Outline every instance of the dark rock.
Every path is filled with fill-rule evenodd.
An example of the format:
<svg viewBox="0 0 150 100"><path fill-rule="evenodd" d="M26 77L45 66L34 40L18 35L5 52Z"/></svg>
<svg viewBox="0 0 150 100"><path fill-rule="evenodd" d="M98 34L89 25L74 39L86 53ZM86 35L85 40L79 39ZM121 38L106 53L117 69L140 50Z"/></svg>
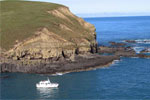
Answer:
<svg viewBox="0 0 150 100"><path fill-rule="evenodd" d="M101 53L111 53L115 54L117 52L136 52L130 47L111 47L105 46L101 46L98 48L98 52Z"/></svg>
<svg viewBox="0 0 150 100"><path fill-rule="evenodd" d="M112 42L108 42L112 45L110 46L121 47L122 47L126 45L125 43L120 43Z"/></svg>
<svg viewBox="0 0 150 100"><path fill-rule="evenodd" d="M91 46L91 53L98 53L98 44L96 43L92 45Z"/></svg>
<svg viewBox="0 0 150 100"><path fill-rule="evenodd" d="M138 54L137 57L144 58L150 58L150 55L142 54Z"/></svg>
<svg viewBox="0 0 150 100"><path fill-rule="evenodd" d="M136 43L136 41L134 40L125 40L125 42L130 43Z"/></svg>
<svg viewBox="0 0 150 100"><path fill-rule="evenodd" d="M79 53L79 48L76 48L75 53L77 56Z"/></svg>
<svg viewBox="0 0 150 100"><path fill-rule="evenodd" d="M115 53L115 55L125 57L136 57L136 52L130 51L125 51L121 52L123 51L119 51Z"/></svg>
<svg viewBox="0 0 150 100"><path fill-rule="evenodd" d="M66 61L62 62L48 63L44 62L38 63L35 64L37 65L33 65L27 64L29 65L22 64L24 65L20 66L19 62L15 61L12 62L2 63L0 65L1 72L19 72L30 73L47 74L54 74L60 72L69 72L80 71L87 70L99 67L102 67L106 65L111 64L113 60L117 60L121 59L117 56L103 56L95 54L90 54L85 56L78 55L80 56L75 56L75 61Z"/></svg>
<svg viewBox="0 0 150 100"><path fill-rule="evenodd" d="M146 48L139 53L150 53L150 48Z"/></svg>

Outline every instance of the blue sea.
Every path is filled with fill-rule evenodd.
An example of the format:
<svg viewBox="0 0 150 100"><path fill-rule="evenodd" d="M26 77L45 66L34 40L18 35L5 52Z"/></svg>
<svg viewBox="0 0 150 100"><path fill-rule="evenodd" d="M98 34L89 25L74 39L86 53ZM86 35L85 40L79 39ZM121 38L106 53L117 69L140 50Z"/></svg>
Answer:
<svg viewBox="0 0 150 100"><path fill-rule="evenodd" d="M120 61L115 61L110 67L102 68L94 70L89 71L81 72L68 73L63 75L41 75L35 74L13 73L4 73L0 75L3 76L8 75L10 78L0 79L1 85L1 93L0 99L3 100L42 100L74 100L78 99L83 100L91 100L95 99L106 100L150 100L150 59L138 58L127 58L123 57ZM85 18L85 20L95 25L97 34L97 40L100 45L108 45L108 42L111 41L123 42L125 40L132 39L138 42L131 45L138 51L146 47L150 49L150 42L144 42L144 40L150 40L150 17L146 16L141 17L121 17L89 18ZM48 76L52 82L56 82L60 84L59 88L42 89L36 88L35 84L42 80L46 80Z"/></svg>

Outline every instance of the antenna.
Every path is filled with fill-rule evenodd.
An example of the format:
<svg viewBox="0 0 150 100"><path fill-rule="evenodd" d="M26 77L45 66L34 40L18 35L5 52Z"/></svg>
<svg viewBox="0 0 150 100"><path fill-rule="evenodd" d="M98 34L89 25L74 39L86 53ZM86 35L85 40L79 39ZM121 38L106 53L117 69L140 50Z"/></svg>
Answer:
<svg viewBox="0 0 150 100"><path fill-rule="evenodd" d="M48 77L47 78L50 83L51 83Z"/></svg>

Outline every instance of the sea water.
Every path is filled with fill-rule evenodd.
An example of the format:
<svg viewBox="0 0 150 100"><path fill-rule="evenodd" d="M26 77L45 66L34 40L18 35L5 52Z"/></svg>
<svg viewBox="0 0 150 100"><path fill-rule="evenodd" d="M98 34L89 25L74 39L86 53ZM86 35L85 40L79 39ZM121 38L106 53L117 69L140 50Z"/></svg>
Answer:
<svg viewBox="0 0 150 100"><path fill-rule="evenodd" d="M1 100L7 99L14 100L27 100L25 99L34 100L68 100L81 99L88 100L92 99L109 100L150 100L150 59L138 58L127 58L123 57L120 61L117 61L109 67L105 68L102 68L94 70L82 72L77 72L65 74L49 75L28 74L20 73L4 73L0 75L3 76L7 75L10 77L0 80L1 91L0 95ZM150 40L150 17L145 16L143 17L127 17L93 18L85 18L85 20L95 25L97 34L97 40L100 45L108 45L108 42L111 41L123 42L125 40L132 39L140 42L131 45L139 52L137 48L141 48L150 47L150 43L141 42L145 40L145 39ZM51 81L55 83L59 83L60 86L58 88L40 89L35 86L39 81L48 79L46 78L49 77Z"/></svg>

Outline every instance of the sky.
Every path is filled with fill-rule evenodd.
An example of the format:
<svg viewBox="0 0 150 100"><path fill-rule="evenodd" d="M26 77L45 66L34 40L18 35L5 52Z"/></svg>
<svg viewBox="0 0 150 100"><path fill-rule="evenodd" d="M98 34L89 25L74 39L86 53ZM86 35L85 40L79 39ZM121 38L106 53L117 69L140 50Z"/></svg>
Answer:
<svg viewBox="0 0 150 100"><path fill-rule="evenodd" d="M68 6L72 12L78 15L83 16L106 16L129 15L150 15L150 0L37 0L40 1L50 2L62 4ZM36 0L31 0L34 1L38 1Z"/></svg>

